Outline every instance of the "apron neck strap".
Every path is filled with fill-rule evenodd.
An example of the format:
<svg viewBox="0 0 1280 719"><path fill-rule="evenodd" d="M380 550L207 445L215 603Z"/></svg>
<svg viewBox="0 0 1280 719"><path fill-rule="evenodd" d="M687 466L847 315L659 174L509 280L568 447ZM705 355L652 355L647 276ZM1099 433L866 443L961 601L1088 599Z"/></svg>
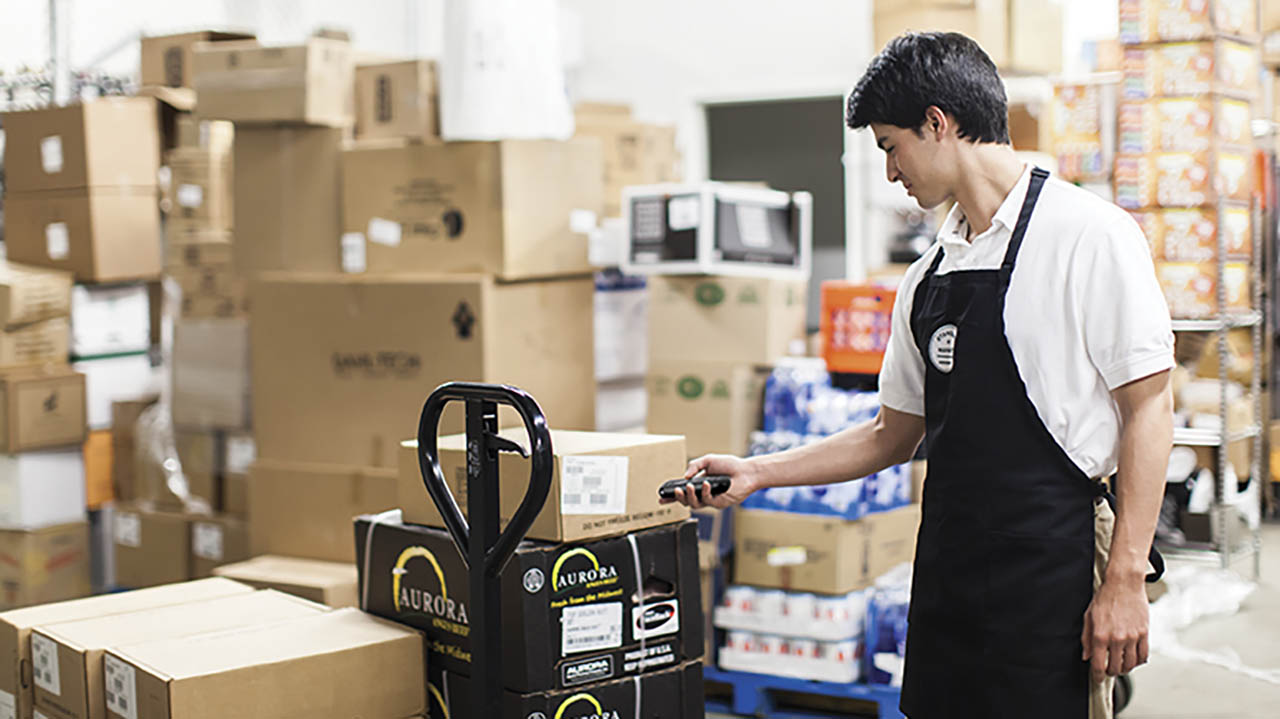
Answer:
<svg viewBox="0 0 1280 719"><path fill-rule="evenodd" d="M1040 191L1049 174L1046 170L1038 167L1033 167L1026 195L1022 205L1017 223L1013 231L1001 268L1001 272L1006 278L1011 274L1033 211L1037 202Z"/></svg>

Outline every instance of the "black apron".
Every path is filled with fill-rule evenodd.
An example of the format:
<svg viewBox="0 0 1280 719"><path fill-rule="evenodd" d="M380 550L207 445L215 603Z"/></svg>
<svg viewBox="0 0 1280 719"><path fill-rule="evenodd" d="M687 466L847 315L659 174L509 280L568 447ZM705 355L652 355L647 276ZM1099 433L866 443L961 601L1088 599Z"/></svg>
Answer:
<svg viewBox="0 0 1280 719"><path fill-rule="evenodd" d="M1004 318L1005 299L1014 265L1047 172L1035 168L1001 268L936 274L944 253L941 248L915 291L911 322L913 336L925 362L926 449L929 463L914 570L900 709L911 719L1085 719L1088 711L1088 664L1081 659L1083 618L1092 597L1094 550L1094 502L1102 485L1089 479L1069 457L1041 421L1028 395L1006 337ZM1058 298L1044 297L1046 312L1058 312Z"/></svg>

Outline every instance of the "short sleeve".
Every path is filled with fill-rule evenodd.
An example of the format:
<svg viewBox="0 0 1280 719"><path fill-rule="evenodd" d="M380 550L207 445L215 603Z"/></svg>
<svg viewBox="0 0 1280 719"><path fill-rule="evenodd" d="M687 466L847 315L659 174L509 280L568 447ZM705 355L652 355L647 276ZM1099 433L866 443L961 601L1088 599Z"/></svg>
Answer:
<svg viewBox="0 0 1280 719"><path fill-rule="evenodd" d="M936 244L933 252L928 252L909 269L898 290L892 316L891 331L879 379L880 401L882 406L912 415L925 416L924 391L924 363L913 336L910 320L915 290L923 272L937 250Z"/></svg>
<svg viewBox="0 0 1280 719"><path fill-rule="evenodd" d="M1127 213L1119 212L1084 240L1084 246L1074 270L1084 275L1080 299L1086 347L1089 357L1109 390L1173 367L1175 363L1173 350L1174 340L1168 306L1156 276L1149 246L1138 225Z"/></svg>

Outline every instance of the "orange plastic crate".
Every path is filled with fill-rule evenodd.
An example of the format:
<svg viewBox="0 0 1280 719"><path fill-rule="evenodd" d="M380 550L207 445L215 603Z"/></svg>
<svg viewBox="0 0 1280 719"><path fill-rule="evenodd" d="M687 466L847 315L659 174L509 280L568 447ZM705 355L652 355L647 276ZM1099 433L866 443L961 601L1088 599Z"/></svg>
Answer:
<svg viewBox="0 0 1280 719"><path fill-rule="evenodd" d="M830 372L865 374L879 374L890 334L893 305L896 297L896 290L865 284L856 284L841 280L822 282L820 328L823 345L823 356Z"/></svg>

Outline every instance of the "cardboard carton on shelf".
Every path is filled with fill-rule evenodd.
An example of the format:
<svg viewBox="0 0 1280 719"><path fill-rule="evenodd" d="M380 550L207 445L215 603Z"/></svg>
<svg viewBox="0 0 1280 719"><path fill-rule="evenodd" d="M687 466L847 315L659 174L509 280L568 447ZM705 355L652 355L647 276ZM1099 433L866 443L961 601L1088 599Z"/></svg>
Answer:
<svg viewBox="0 0 1280 719"><path fill-rule="evenodd" d="M13 261L73 273L77 282L121 282L159 277L160 271L160 228L154 187L130 187L110 186L25 193L11 191L6 198L6 241L8 256Z"/></svg>
<svg viewBox="0 0 1280 719"><path fill-rule="evenodd" d="M651 361L678 362L692 360L770 365L793 352L794 346L804 340L807 293L807 281L749 277L705 276L656 276L649 277L649 352Z"/></svg>
<svg viewBox="0 0 1280 719"><path fill-rule="evenodd" d="M245 561L219 566L213 570L215 576L234 580L246 585L262 589L274 589L335 608L360 606L357 588L357 567L350 562L335 562L268 555L261 555Z"/></svg>
<svg viewBox="0 0 1280 719"><path fill-rule="evenodd" d="M1180 2L1170 3L1159 0L1119 0L1120 40L1127 44L1139 44L1166 41L1181 41L1210 39L1224 35L1253 39L1258 35L1258 0L1208 0L1204 2ZM1270 4L1263 0L1263 6Z"/></svg>
<svg viewBox="0 0 1280 719"><path fill-rule="evenodd" d="M356 117L355 132L357 139L395 137L431 141L439 141L438 81L435 62L427 60L409 60L407 61L357 64L355 71L356 103Z"/></svg>
<svg viewBox="0 0 1280 719"><path fill-rule="evenodd" d="M1114 180L1116 204L1127 209L1155 207L1194 207L1216 204L1221 201L1248 203L1252 194L1254 171L1252 159L1249 152L1215 151L1201 152L1166 152L1117 156Z"/></svg>
<svg viewBox="0 0 1280 719"><path fill-rule="evenodd" d="M145 86L152 85L171 87L192 88L194 48L198 44L204 42L253 41L255 35L238 32L204 30L195 32L158 36L143 37L141 41L141 55L140 66L141 84Z"/></svg>
<svg viewBox="0 0 1280 719"><path fill-rule="evenodd" d="M647 379L648 405L647 430L652 433L682 435L686 437L686 450L691 458L711 453L726 453L738 456L746 456L750 432L759 428L763 409L763 391L769 368L736 362L670 361L652 361Z"/></svg>
<svg viewBox="0 0 1280 719"><path fill-rule="evenodd" d="M89 567L90 561L89 530L87 522L81 521L31 530L0 530L0 610L67 600L90 595ZM0 691L5 691L1 682Z"/></svg>
<svg viewBox="0 0 1280 719"><path fill-rule="evenodd" d="M1165 262L1156 262L1156 272L1170 309L1171 316L1177 319L1202 319L1211 317L1218 312L1217 268L1214 262ZM1226 285L1226 312L1246 312L1251 305L1250 290L1251 285L1249 266L1245 263L1227 262L1224 269L1224 277Z"/></svg>
<svg viewBox="0 0 1280 719"><path fill-rule="evenodd" d="M197 114L202 117L234 121L238 123L289 123L346 128L354 123L354 67L350 44L342 40L314 37L302 45L285 47L263 47L246 43L214 43L197 46L194 59L194 86L197 92Z"/></svg>
<svg viewBox="0 0 1280 719"><path fill-rule="evenodd" d="M1197 96L1220 94L1247 100L1258 96L1258 47L1228 39L1202 41L1163 43L1126 47L1124 51L1122 95L1125 99L1142 99L1165 96Z"/></svg>
<svg viewBox="0 0 1280 719"><path fill-rule="evenodd" d="M682 437L552 430L551 437L555 455L550 498L525 534L528 538L558 542L576 542L678 522L689 517L688 509L676 504L659 505L658 487L667 480L682 476L686 465L684 441ZM424 486L419 469L417 440L402 443L399 456L398 501L405 522L444 528L444 522ZM441 436L437 444L442 473L466 515L466 435ZM500 515L505 519L513 515L523 495L517 490L528 482L530 461L515 455L499 457L500 477L510 486L501 493ZM501 431L503 437L523 445L529 442L523 426Z"/></svg>
<svg viewBox="0 0 1280 719"><path fill-rule="evenodd" d="M1250 209L1243 206L1225 204L1217 207L1177 208L1154 208L1132 211L1151 247L1153 259L1180 262L1210 262L1219 255L1219 234L1226 234L1227 258L1248 261L1252 254L1252 221Z"/></svg>
<svg viewBox="0 0 1280 719"><path fill-rule="evenodd" d="M1204 97L1171 97L1124 101L1119 104L1118 131L1118 148L1121 153L1136 154L1159 152L1202 152L1215 149L1252 147L1253 139L1251 126L1252 110L1250 102L1219 96Z"/></svg>
<svg viewBox="0 0 1280 719"><path fill-rule="evenodd" d="M46 365L46 366L0 373L0 452L13 453L37 449L80 444L85 441L87 427L85 377L66 365Z"/></svg>
<svg viewBox="0 0 1280 719"><path fill-rule="evenodd" d="M0 528L26 530L84 521L85 515L85 486L84 467L81 447L77 444L71 447L0 455L0 495L6 498L0 505Z"/></svg>

